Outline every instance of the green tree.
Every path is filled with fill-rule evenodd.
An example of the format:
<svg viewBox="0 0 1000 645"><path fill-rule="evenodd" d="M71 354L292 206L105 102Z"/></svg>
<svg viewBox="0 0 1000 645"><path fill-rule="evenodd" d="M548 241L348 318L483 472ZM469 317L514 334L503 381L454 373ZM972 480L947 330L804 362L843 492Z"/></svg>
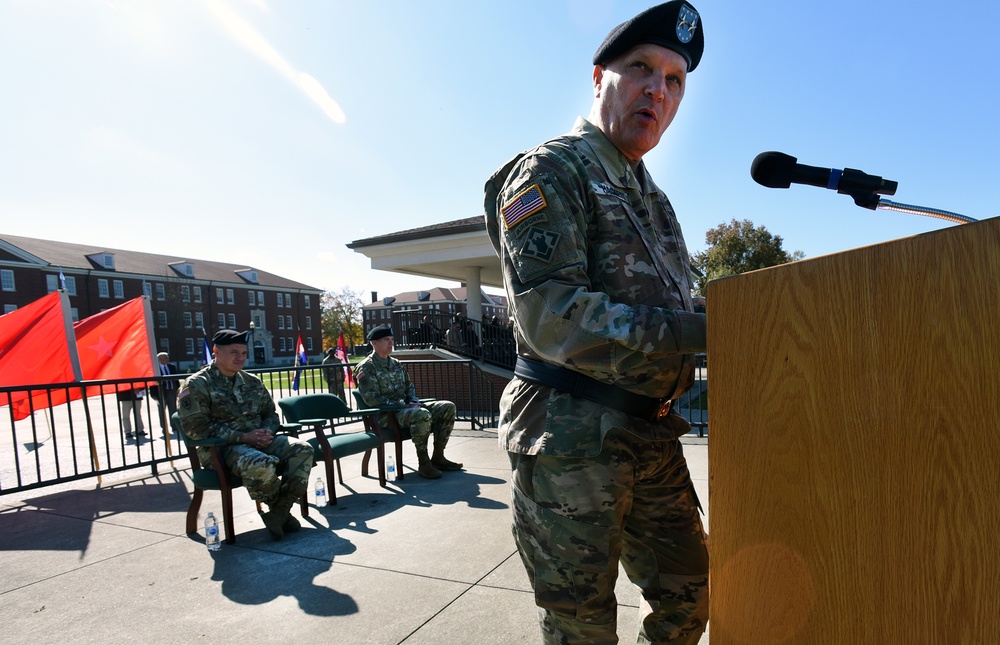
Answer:
<svg viewBox="0 0 1000 645"><path fill-rule="evenodd" d="M328 291L321 296L321 307L322 333L324 347L335 347L340 334L343 333L348 347L352 347L356 344L363 342L362 292L353 292L345 287L338 292Z"/></svg>
<svg viewBox="0 0 1000 645"><path fill-rule="evenodd" d="M771 234L763 225L755 227L751 221L734 219L729 223L724 223L706 233L705 239L708 249L692 255L692 265L702 274L695 277L695 296L705 296L707 289L707 284L711 280L787 263L805 257L803 251L796 251L789 253L782 248L782 237Z"/></svg>

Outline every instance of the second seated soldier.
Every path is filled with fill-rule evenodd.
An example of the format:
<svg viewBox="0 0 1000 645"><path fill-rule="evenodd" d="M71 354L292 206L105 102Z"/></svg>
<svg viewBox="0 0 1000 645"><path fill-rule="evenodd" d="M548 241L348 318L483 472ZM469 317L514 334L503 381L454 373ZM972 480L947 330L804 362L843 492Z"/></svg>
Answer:
<svg viewBox="0 0 1000 645"><path fill-rule="evenodd" d="M397 421L401 427L409 429L418 457L418 474L429 479L441 478L441 471L456 471L462 469L462 464L448 460L443 453L453 428L456 414L456 406L451 401L435 401L422 405L405 369L400 362L390 356L394 348L393 329L387 325L382 325L371 330L366 338L372 344L372 352L354 368L355 382L367 406L385 408L400 408L393 411ZM428 455L428 444L431 433L434 437L433 457ZM387 414L383 413L378 422L384 426L387 422Z"/></svg>
<svg viewBox="0 0 1000 645"><path fill-rule="evenodd" d="M214 362L184 380L178 395L178 412L184 432L192 439L199 440L215 437L225 439L224 459L231 471L242 479L252 499L267 505L269 509L262 518L273 539L279 540L287 533L298 531L301 525L290 511L296 500L304 494L314 462L314 451L309 443L294 437L276 434L280 427L280 421L271 395L258 377L242 370L248 356L247 332L221 330L213 336ZM201 463L210 464L210 451L206 448L198 448Z"/></svg>

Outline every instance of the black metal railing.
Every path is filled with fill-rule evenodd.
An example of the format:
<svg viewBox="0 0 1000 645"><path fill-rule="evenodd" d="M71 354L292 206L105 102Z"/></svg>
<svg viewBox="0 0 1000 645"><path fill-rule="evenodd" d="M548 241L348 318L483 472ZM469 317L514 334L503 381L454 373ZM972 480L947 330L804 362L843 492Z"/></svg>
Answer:
<svg viewBox="0 0 1000 645"><path fill-rule="evenodd" d="M173 468L172 462L187 455L182 439L170 434L167 420L160 421L160 410L156 399L148 394L149 388L165 381L180 381L188 375L142 379L128 379L59 384L27 388L0 387L0 402L8 402L8 397L25 398L29 414L24 418L15 420L15 408L9 405L0 406L0 496L50 485L102 476L133 469L148 468L156 474L161 463ZM468 360L449 361L404 361L420 396L454 400L458 413L456 421L478 429L495 427L497 416L494 387L478 365ZM262 379L276 401L290 395L330 391L322 371L329 366L311 365L305 367L263 368L248 370ZM122 408L116 394L132 390L134 385L146 393L135 403L138 418L132 418L133 438L126 437ZM345 400L349 408L355 409L353 396L346 392ZM292 390L295 372L299 372L298 389ZM143 435L136 435L141 420Z"/></svg>
<svg viewBox="0 0 1000 645"><path fill-rule="evenodd" d="M396 344L401 347L416 349L427 348L441 348L456 354L513 370L516 355L512 324L495 318L484 322L471 319L461 314L451 315L433 312L410 310L393 311L393 326Z"/></svg>

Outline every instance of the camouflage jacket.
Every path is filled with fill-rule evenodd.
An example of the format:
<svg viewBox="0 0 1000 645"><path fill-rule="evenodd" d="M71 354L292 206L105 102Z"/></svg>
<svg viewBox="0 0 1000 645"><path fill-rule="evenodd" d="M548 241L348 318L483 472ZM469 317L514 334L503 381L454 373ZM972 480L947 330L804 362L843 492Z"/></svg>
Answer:
<svg viewBox="0 0 1000 645"><path fill-rule="evenodd" d="M399 361L389 356L385 360L373 352L354 367L354 376L356 385L367 405L374 407L401 407L409 403L418 401L415 388L411 382L405 369Z"/></svg>
<svg viewBox="0 0 1000 645"><path fill-rule="evenodd" d="M191 439L198 440L213 437L223 438L230 444L238 444L242 433L262 428L277 432L280 427L280 421L271 395L257 376L241 371L231 378L224 376L213 363L187 378L179 389L177 410L185 432ZM200 448L198 452L203 464L208 463L209 451Z"/></svg>
<svg viewBox="0 0 1000 645"><path fill-rule="evenodd" d="M513 320L518 354L557 365L647 397L677 397L690 388L693 378L693 353L705 350L705 315L694 313L690 294L692 283L688 253L672 205L640 163L634 171L607 137L588 121L579 118L571 132L523 153L497 171L486 184L486 226L493 245L501 259ZM590 456L597 454L608 429L617 425L653 438L673 436L682 430L673 417L662 423L648 423L601 405L559 393L548 395L549 389L515 379L505 392L501 404L501 444L512 452Z"/></svg>

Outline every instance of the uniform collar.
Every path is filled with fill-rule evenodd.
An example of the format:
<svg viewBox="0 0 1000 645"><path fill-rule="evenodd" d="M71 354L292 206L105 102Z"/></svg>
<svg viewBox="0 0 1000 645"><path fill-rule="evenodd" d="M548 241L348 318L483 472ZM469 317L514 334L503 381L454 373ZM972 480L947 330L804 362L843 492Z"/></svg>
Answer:
<svg viewBox="0 0 1000 645"><path fill-rule="evenodd" d="M588 120L578 116L570 135L579 137L588 144L601 165L612 184L619 188L639 190L644 195L659 190L646 170L644 162L640 162L634 171L621 153L601 130ZM641 183L636 175L642 175Z"/></svg>

